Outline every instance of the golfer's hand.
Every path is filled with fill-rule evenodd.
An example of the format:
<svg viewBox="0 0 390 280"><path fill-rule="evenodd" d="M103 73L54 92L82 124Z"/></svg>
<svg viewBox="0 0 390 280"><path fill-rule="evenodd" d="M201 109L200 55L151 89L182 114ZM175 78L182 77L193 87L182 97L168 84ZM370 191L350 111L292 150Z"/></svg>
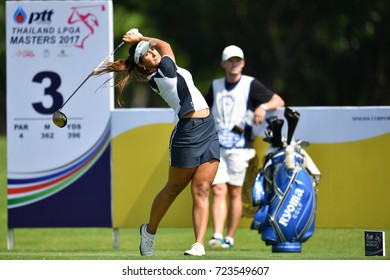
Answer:
<svg viewBox="0 0 390 280"><path fill-rule="evenodd" d="M122 40L127 43L132 44L138 43L142 39L142 35L138 33L138 34L131 33L127 33L123 36Z"/></svg>

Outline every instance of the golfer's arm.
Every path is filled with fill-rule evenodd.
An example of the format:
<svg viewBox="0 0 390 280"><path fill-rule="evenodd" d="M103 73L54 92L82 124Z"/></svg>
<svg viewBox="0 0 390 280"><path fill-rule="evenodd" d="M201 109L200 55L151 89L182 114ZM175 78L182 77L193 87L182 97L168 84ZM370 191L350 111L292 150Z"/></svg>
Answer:
<svg viewBox="0 0 390 280"><path fill-rule="evenodd" d="M175 62L175 57L172 49L169 43L160 39L156 38L142 36L140 39L141 40L147 41L154 40L156 43L156 45L154 46L161 56L167 55L170 56Z"/></svg>

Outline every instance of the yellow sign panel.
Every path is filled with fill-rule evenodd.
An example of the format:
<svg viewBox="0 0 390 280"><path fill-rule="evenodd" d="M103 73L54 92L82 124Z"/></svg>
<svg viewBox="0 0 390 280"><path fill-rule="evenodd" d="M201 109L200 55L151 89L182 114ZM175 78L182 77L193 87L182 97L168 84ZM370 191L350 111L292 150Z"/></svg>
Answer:
<svg viewBox="0 0 390 280"><path fill-rule="evenodd" d="M390 138L390 107L303 107L305 108L293 108L301 113L301 118L295 133L295 138L309 141L311 145L305 148L323 175L318 186L316 227L390 227L390 190L387 176ZM135 109L121 112L113 112L112 124L113 204L113 228L136 227L148 221L151 205L155 196L166 183L169 163L169 140L173 125L173 112L169 109ZM163 220L161 226L172 227L192 227L191 207L192 203L189 187L176 200ZM267 145L262 139L264 126L256 128L258 137L255 143L260 167ZM253 219L249 216L241 219L240 227L248 227ZM283 109L270 113L283 116ZM245 207L249 208L248 204L244 203ZM247 215L251 211L244 211Z"/></svg>

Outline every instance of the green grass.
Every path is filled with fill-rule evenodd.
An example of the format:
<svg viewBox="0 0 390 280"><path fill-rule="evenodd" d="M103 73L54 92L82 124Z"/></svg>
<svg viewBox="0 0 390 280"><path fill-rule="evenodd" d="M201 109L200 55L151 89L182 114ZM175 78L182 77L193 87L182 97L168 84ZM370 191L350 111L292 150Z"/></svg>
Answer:
<svg viewBox="0 0 390 280"><path fill-rule="evenodd" d="M120 245L119 249L113 249L113 230L105 228L20 228L14 229L14 249L10 251L7 247L7 229L6 172L6 141L4 136L0 136L0 260L134 260L145 259L140 257L138 252L139 238L138 228L120 229L119 239ZM271 248L262 242L258 233L242 227L236 235L235 248L227 251L214 251L208 250L205 257L194 259L213 260L377 260L390 259L389 257L364 257L364 229L350 228L316 228L314 234L307 242L302 244L302 253L272 253ZM162 260L188 260L189 256L183 256L183 252L193 243L193 228L160 228L156 240L155 256L147 259ZM378 229L385 231L387 237L386 248L390 248L390 229ZM211 228L209 228L206 236L211 236Z"/></svg>
<svg viewBox="0 0 390 280"><path fill-rule="evenodd" d="M6 250L4 244L0 253L0 259L17 260L86 260L133 260L142 259L139 255L138 249L139 241L138 229L120 229L120 249L113 249L111 229L82 228L78 229L62 228L60 229L18 229L14 230L15 248L11 251ZM302 244L302 253L272 253L270 246L265 246L257 232L246 229L240 229L236 237L236 245L234 249L222 251L207 250L207 255L201 259L212 260L343 260L388 259L390 257L364 257L363 229L321 229L316 229L315 233L307 242ZM189 246L193 240L193 234L191 228L161 228L157 237L155 256L148 259L163 260L176 260L189 259L182 254ZM210 228L207 236L211 236ZM385 246L389 248L389 241ZM387 230L387 237L390 232Z"/></svg>

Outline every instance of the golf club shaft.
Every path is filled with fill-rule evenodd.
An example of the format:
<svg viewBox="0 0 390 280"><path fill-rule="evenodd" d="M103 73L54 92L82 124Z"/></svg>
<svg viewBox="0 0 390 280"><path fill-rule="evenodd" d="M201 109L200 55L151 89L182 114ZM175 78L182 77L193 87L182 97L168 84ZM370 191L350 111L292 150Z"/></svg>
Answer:
<svg viewBox="0 0 390 280"><path fill-rule="evenodd" d="M105 59L97 66L92 71L84 80L76 89L63 104L59 109L58 111L62 111L61 110L68 102L73 96L84 84L94 73L100 66L110 58L118 49L124 45L124 42L122 41Z"/></svg>
<svg viewBox="0 0 390 280"><path fill-rule="evenodd" d="M122 41L107 57L97 66L95 68L90 75L94 73L94 71L95 71L106 61L121 47L126 43Z"/></svg>

